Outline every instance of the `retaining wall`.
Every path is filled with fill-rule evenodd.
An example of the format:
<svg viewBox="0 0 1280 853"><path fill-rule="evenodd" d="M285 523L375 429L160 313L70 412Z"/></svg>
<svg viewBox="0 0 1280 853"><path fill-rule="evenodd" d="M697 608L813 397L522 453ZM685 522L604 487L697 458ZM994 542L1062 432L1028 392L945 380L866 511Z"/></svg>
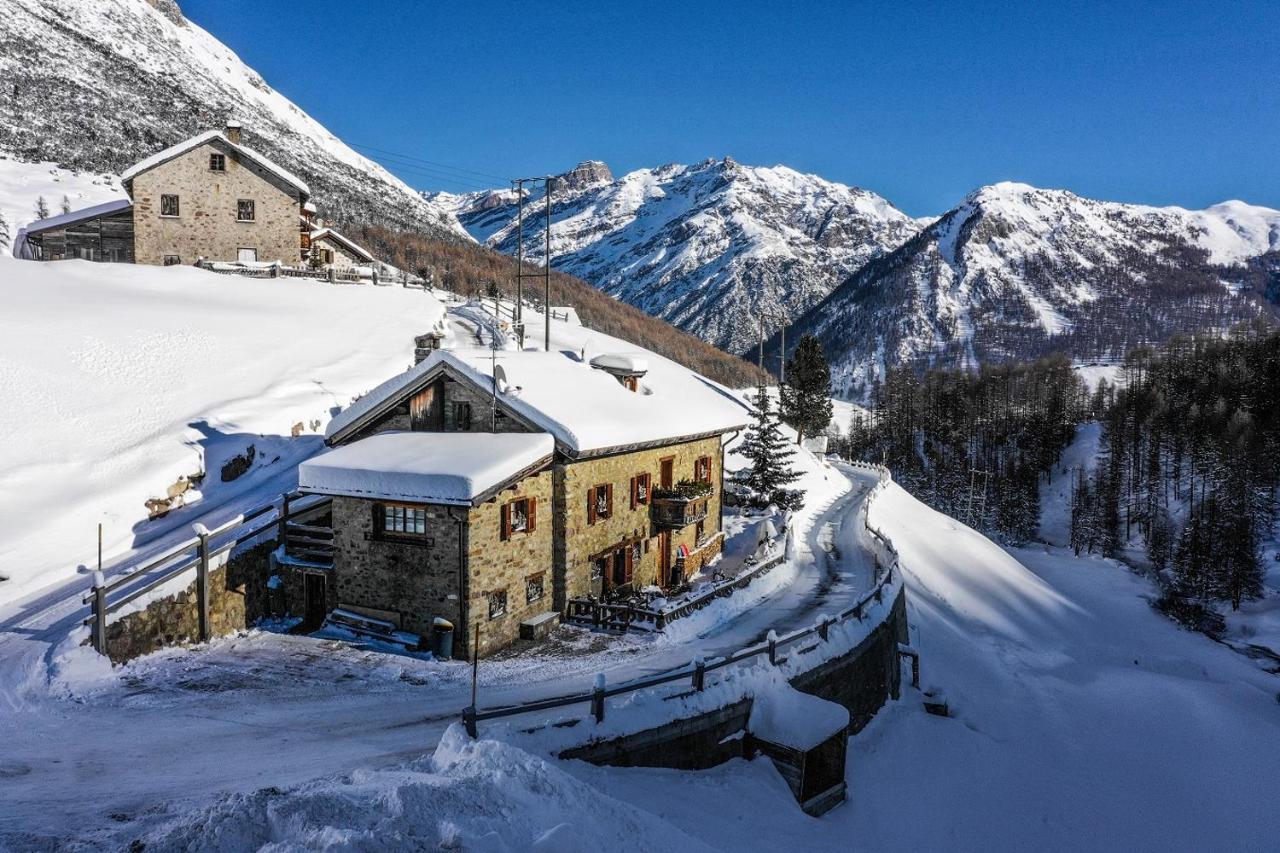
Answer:
<svg viewBox="0 0 1280 853"><path fill-rule="evenodd" d="M106 631L106 652L112 663L121 663L169 646L199 642L199 616L196 587L196 570L192 570L183 577L187 585L178 591L162 595L139 609L121 616L108 623ZM211 634L216 637L245 630L267 612L267 594L264 582L268 576L268 559L275 545L273 541L244 551L209 571L209 605Z"/></svg>

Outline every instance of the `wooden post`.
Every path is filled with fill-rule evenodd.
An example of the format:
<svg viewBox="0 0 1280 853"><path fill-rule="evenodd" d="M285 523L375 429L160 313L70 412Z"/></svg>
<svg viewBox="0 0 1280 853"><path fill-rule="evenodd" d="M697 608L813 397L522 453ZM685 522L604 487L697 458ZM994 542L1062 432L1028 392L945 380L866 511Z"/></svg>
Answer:
<svg viewBox="0 0 1280 853"><path fill-rule="evenodd" d="M284 549L287 553L287 525L290 508L290 502L289 495L286 491L281 498L281 506L278 517L277 542L278 547Z"/></svg>
<svg viewBox="0 0 1280 853"><path fill-rule="evenodd" d="M199 634L201 642L207 642L211 637L211 629L209 595L209 532L201 525L197 530L199 541L197 547L198 556L197 573L197 600L199 623Z"/></svg>
<svg viewBox="0 0 1280 853"><path fill-rule="evenodd" d="M476 739L478 735L476 715L476 709L473 705L463 710L463 715L464 725L468 734L472 739Z"/></svg>
<svg viewBox="0 0 1280 853"><path fill-rule="evenodd" d="M776 632L771 629L767 636L769 661L771 665L777 665L777 644L778 638Z"/></svg>
<svg viewBox="0 0 1280 853"><path fill-rule="evenodd" d="M477 707L478 671L478 652L480 632L480 626L478 622L475 626L473 643L472 656L473 669L472 676L471 705L473 709Z"/></svg>
<svg viewBox="0 0 1280 853"><path fill-rule="evenodd" d="M92 635L92 646L99 654L107 655L106 642L107 594L105 580L102 574L99 570L94 576L93 596L91 601L93 618Z"/></svg>
<svg viewBox="0 0 1280 853"><path fill-rule="evenodd" d="M602 723L605 715L605 691L606 679L604 673L597 674L591 700L592 713L597 723Z"/></svg>
<svg viewBox="0 0 1280 853"><path fill-rule="evenodd" d="M327 271L327 278L329 283L332 284L336 283L336 273L334 268L331 264Z"/></svg>
<svg viewBox="0 0 1280 853"><path fill-rule="evenodd" d="M831 622L829 617L824 616L819 626L818 631L820 637L824 642L829 640L829 630Z"/></svg>
<svg viewBox="0 0 1280 853"><path fill-rule="evenodd" d="M705 687L706 664L703 658L700 657L695 659L694 666L693 685L696 691L702 692Z"/></svg>
<svg viewBox="0 0 1280 853"><path fill-rule="evenodd" d="M97 571L102 573L103 530L103 526L101 522L98 523L97 552Z"/></svg>

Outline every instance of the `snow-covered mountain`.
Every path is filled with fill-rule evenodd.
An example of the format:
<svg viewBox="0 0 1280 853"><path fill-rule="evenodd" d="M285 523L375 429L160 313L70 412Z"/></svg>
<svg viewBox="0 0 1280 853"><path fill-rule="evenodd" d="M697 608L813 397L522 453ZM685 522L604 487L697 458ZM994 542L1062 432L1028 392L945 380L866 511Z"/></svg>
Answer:
<svg viewBox="0 0 1280 853"><path fill-rule="evenodd" d="M455 220L422 200L418 193L371 160L359 155L274 89L217 39L185 19L175 0L0 0L0 153L21 161L59 165L73 172L113 176L140 159L203 130L222 128L229 118L243 122L248 143L307 180L323 215L347 223L370 221L440 235L463 236Z"/></svg>
<svg viewBox="0 0 1280 853"><path fill-rule="evenodd" d="M761 311L790 319L816 304L849 274L913 236L922 226L876 194L781 167L749 167L727 158L688 165L669 165L635 171L615 180L606 164L591 160L556 178L552 192L552 253L554 266L596 284L605 292L734 353L750 349L757 338ZM475 240L512 254L517 244L516 197L512 189L459 195L438 192L427 198L459 219ZM544 252L545 197L540 188L526 198L524 236L526 256L540 262ZM770 320L767 327L776 328L780 320Z"/></svg>
<svg viewBox="0 0 1280 853"><path fill-rule="evenodd" d="M1039 189L1023 184L1003 183L980 188L899 248L866 264L792 326L791 335L808 332L819 335L835 367L837 393L858 398L887 365L938 363L947 365L1030 358L1058 348L1082 358L1118 357L1133 346L1208 327L1221 327L1269 312L1265 296L1280 286L1280 212L1232 200L1200 211L1121 204L1086 199L1066 191Z"/></svg>

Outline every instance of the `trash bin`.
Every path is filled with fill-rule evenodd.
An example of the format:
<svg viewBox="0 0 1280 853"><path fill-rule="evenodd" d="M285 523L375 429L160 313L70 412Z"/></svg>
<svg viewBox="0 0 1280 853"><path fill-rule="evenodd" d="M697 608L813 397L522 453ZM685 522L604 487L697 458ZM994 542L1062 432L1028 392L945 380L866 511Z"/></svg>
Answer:
<svg viewBox="0 0 1280 853"><path fill-rule="evenodd" d="M432 650L435 656L440 659L448 659L452 657L453 649L453 637L454 627L452 623L442 617L437 617L433 620L432 643Z"/></svg>

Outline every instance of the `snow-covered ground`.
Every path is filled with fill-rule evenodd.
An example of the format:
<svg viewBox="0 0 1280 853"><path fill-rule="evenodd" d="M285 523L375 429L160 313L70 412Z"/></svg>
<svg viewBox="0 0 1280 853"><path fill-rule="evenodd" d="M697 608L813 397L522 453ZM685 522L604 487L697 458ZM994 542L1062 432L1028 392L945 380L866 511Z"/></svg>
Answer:
<svg viewBox="0 0 1280 853"><path fill-rule="evenodd" d="M419 290L330 285L305 279L254 280L179 267L163 268L70 261L44 264L0 257L0 435L0 549L0 605L45 586L76 578L77 565L95 562L97 525L102 522L106 558L148 543L219 505L252 492L257 500L288 486L297 462L320 447L320 428L337 408L411 362L412 337L430 329L443 315L441 302ZM209 473L191 505L157 522L147 522L146 500L165 497L170 484L203 471ZM221 465L253 445L255 470L233 482L221 483ZM292 427L302 422L302 435L292 438Z"/></svg>
<svg viewBox="0 0 1280 853"><path fill-rule="evenodd" d="M64 197L74 211L79 209L126 197L115 175L91 175L69 171L51 163L27 163L13 160L0 153L0 213L6 221L11 242L8 247L0 247L0 257L10 257L19 230L28 223L37 219L36 210L38 199L45 198L50 215L60 215Z"/></svg>

